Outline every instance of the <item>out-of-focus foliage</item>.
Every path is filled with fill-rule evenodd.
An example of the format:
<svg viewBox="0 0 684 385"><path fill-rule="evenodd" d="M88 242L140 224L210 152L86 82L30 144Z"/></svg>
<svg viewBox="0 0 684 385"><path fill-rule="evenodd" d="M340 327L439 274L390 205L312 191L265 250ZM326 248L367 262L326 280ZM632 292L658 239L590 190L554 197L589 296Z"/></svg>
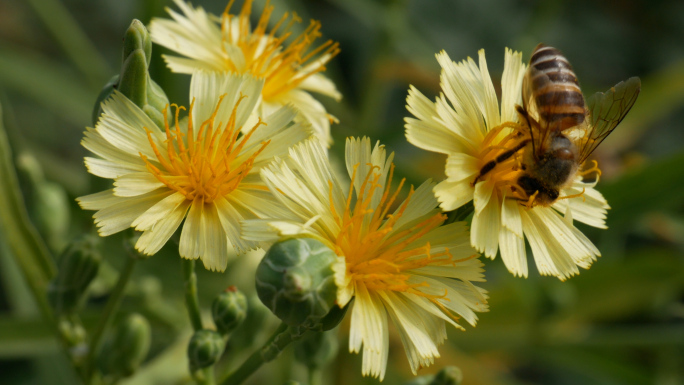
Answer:
<svg viewBox="0 0 684 385"><path fill-rule="evenodd" d="M512 278L499 261L485 261L491 311L481 315L479 325L464 332L453 330L435 365L419 374L432 374L451 364L463 370L463 385L572 384L684 384L684 128L684 3L674 0L581 1L331 0L273 0L276 15L293 9L304 19L321 19L324 37L339 41L343 52L328 65L327 73L345 96L341 103L321 98L329 112L341 120L331 128L335 143L330 152L339 159L346 135L367 135L396 152L397 173L416 185L427 178L442 179L444 158L409 145L404 138L405 97L410 83L432 98L439 92L438 65L433 55L444 48L454 60L476 55L479 48L485 48L494 80L500 78L505 46L524 52L525 60L540 41L561 49L571 61L586 94L604 90L631 76L642 77L643 91L632 112L596 153L604 173L599 187L613 208L608 217L609 230L585 229L604 254L592 268L563 283L552 277L539 277L533 268L529 279ZM46 182L62 187L69 198L70 222L65 237L91 231L91 213L80 211L73 198L106 188L106 182L87 175L82 159L86 152L79 144L100 88L118 71L123 33L135 17L147 24L152 17L166 17L164 7L174 5L162 0L7 0L0 2L0 104L14 159L25 153L36 159ZM184 308L180 260L164 249L157 257L139 262L122 304L121 319L136 310L151 323L152 337L150 352L140 370L127 384L188 384L186 348L190 336ZM74 384L76 379L49 329L41 320L11 253L17 253L5 228L0 234L0 370L3 384ZM231 346L257 346L275 329L274 320L254 299L254 271L261 254L242 256L222 274L198 271L200 299L207 309L216 293L233 284L245 293L251 310L246 322L235 331L221 366L233 367L244 358L231 356ZM103 264L91 289L91 300L82 319L86 328L92 328L124 262L121 235L102 239ZM340 352L323 375L325 384L372 384L378 381L361 377L361 356L347 353L348 326L339 327ZM172 102L186 102L189 76L170 74L159 54L165 51L154 45L150 72ZM290 347L280 359L262 368L249 383L279 383L272 379L291 378L306 384L305 366L295 361ZM390 361L385 384L398 384L412 379L398 336L390 341ZM26 203L32 205L32 177L18 169ZM224 9L227 0L194 0L216 15ZM249 335L243 328L258 328L263 334L252 340L239 340ZM67 242L49 241L53 255ZM27 211L34 223L42 223L33 210ZM265 1L256 0L255 8L262 9Z"/></svg>

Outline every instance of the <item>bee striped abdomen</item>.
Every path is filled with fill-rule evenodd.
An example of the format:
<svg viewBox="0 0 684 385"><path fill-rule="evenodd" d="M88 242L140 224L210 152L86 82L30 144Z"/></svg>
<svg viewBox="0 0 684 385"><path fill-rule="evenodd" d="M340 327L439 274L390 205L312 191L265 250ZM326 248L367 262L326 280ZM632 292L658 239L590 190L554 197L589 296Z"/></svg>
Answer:
<svg viewBox="0 0 684 385"><path fill-rule="evenodd" d="M530 87L540 118L548 124L551 129L560 131L581 124L584 120L586 114L585 107L585 102L576 77L570 64L560 51L552 47L539 45L535 50L531 58L527 81Z"/></svg>

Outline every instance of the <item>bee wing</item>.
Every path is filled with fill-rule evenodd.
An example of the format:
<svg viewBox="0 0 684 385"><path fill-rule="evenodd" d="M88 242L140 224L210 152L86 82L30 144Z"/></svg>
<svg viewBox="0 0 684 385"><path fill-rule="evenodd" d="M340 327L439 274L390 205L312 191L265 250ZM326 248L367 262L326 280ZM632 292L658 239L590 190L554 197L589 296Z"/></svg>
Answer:
<svg viewBox="0 0 684 385"><path fill-rule="evenodd" d="M589 115L585 122L587 131L579 143L579 164L583 163L596 148L616 127L623 119L634 104L641 89L641 83L639 77L633 77L625 81L619 83L604 93L598 92L588 99L587 104L587 108Z"/></svg>

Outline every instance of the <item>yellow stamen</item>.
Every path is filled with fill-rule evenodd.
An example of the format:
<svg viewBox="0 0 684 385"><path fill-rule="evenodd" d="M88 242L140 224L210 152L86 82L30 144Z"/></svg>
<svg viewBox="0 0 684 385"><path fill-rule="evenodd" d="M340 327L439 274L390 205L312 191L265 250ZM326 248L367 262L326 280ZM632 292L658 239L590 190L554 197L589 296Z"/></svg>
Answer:
<svg viewBox="0 0 684 385"><path fill-rule="evenodd" d="M505 122L500 125L491 129L484 138L478 157L481 160L479 165L480 169L489 163L494 162L496 163L494 167L483 175L479 175L474 182L487 181L492 184L495 191L508 198L526 202L527 206L531 208L535 198L527 195L522 188L518 187L517 182L522 173L522 152L525 147L520 148L518 151L506 159L501 161L496 161L499 156L532 139L529 134L522 125L512 122Z"/></svg>
<svg viewBox="0 0 684 385"><path fill-rule="evenodd" d="M575 194L559 197L558 200L565 199L569 199L578 197L582 197L583 201L586 201L586 197L584 195L586 188L584 188L583 187L582 192ZM536 193L535 194L536 196Z"/></svg>
<svg viewBox="0 0 684 385"><path fill-rule="evenodd" d="M169 188L185 195L188 200L198 199L206 203L212 202L216 199L228 195L237 188L253 167L254 161L271 141L262 142L258 148L243 153L244 146L258 127L264 124L260 119L248 133L240 137L241 127L236 127L236 118L238 106L246 96L241 96L235 105L228 121L224 124L215 121L225 94L219 100L211 116L201 124L196 134L193 124L192 113L194 105L194 99L190 107L187 133L183 133L179 124L179 111L186 108L175 106L175 123L172 130L166 116L166 108L164 112L166 140L160 143L153 135L152 131L146 128L147 137L156 159L151 160L141 153L141 157L146 164L148 170L161 182ZM250 185L244 187L263 189L263 187ZM166 152L161 151L159 147L165 147Z"/></svg>
<svg viewBox="0 0 684 385"><path fill-rule="evenodd" d="M448 249L432 254L429 242L419 243L420 238L444 223L446 215L438 213L401 231L394 232L394 228L404 214L414 194L412 187L405 201L397 208L393 214L389 214L406 180L402 179L394 192L389 190L395 165L391 165L385 186L380 184L382 175L378 166L369 165L369 170L365 176L354 201L352 197L355 183L351 183L343 214L334 207L332 191L333 185L329 181L329 192L330 208L334 219L339 225L340 231L335 240L335 250L338 255L345 257L347 273L356 285L363 285L369 290L384 290L411 293L427 299L438 306L447 314L456 318L440 301L446 300L446 293L442 295L427 294L422 288L429 286L426 282L417 283L408 281L414 275L409 271L428 266L452 266L459 261L455 260ZM378 195L379 191L383 192L376 207L372 206L373 197ZM358 164L352 171L352 181L357 180Z"/></svg>
<svg viewBox="0 0 684 385"><path fill-rule="evenodd" d="M267 35L267 26L274 9L268 0L254 30L250 31L250 18L253 0L245 0L239 14L233 15L229 13L233 0L228 4L222 16L221 28L224 42L235 44L242 50L245 62L244 66L238 67L231 61L226 53L225 62L229 71L241 73L249 73L257 77L264 78L264 87L262 93L264 100L269 101L276 99L281 95L296 88L309 76L325 70L325 64L340 52L339 44L328 41L317 47L312 49L313 42L320 36L320 22L312 20L306 30L286 45L285 40L292 35L291 28L294 23L302 21L295 13L290 17L286 12ZM280 38L274 35L282 26L284 28L279 32Z"/></svg>

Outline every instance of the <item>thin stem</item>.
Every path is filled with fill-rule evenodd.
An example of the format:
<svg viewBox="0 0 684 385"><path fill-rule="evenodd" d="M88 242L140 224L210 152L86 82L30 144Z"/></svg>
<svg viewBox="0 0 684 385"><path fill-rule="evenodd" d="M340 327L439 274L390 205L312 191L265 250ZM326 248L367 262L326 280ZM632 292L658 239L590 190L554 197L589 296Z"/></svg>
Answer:
<svg viewBox="0 0 684 385"><path fill-rule="evenodd" d="M123 270L120 274L116 285L106 305L101 318L90 340L87 363L88 367L87 374L87 378L90 378L93 369L95 365L95 360L101 344L104 333L112 321L112 316L118 309L122 300L126 285L131 277L137 258L134 254L130 253Z"/></svg>
<svg viewBox="0 0 684 385"><path fill-rule="evenodd" d="M318 367L310 366L308 369L308 377L309 385L322 385L322 377L323 373L321 369Z"/></svg>
<svg viewBox="0 0 684 385"><path fill-rule="evenodd" d="M185 302L189 317L194 330L197 331L203 329L203 327L197 291L197 277L195 271L195 260L190 260L182 259L183 274L185 290ZM193 376L199 385L215 385L215 378L213 365L199 370L202 373L198 376Z"/></svg>
<svg viewBox="0 0 684 385"><path fill-rule="evenodd" d="M302 337L304 333L295 330L282 323L269 340L265 343L263 347L252 354L238 369L221 380L220 385L239 385L256 371L262 365L275 359L286 346Z"/></svg>
<svg viewBox="0 0 684 385"><path fill-rule="evenodd" d="M203 329L201 316L197 291L197 279L195 271L195 260L190 260L182 259L183 274L185 287L185 299L186 305L192 326L195 331Z"/></svg>

